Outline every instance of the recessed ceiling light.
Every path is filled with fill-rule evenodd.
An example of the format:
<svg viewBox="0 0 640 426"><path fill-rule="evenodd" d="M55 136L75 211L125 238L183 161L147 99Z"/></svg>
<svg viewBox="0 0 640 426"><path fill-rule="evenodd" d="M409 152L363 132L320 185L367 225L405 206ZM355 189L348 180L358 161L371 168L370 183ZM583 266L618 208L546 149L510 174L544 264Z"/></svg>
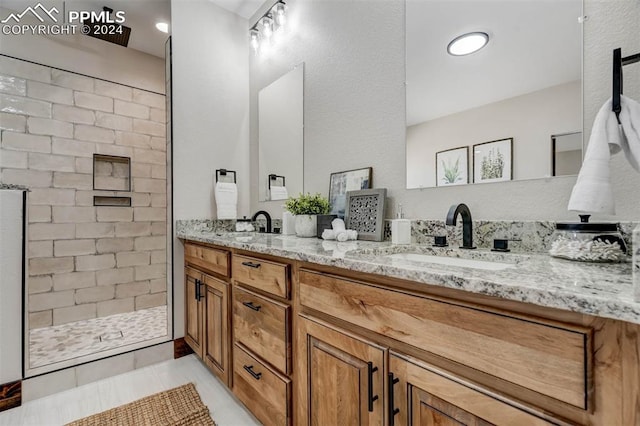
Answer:
<svg viewBox="0 0 640 426"><path fill-rule="evenodd" d="M461 56L473 53L484 47L488 42L489 38L488 34L481 32L472 32L457 37L451 41L447 47L447 52L454 56Z"/></svg>
<svg viewBox="0 0 640 426"><path fill-rule="evenodd" d="M155 25L158 30L164 33L168 33L169 29L169 24L165 22L159 22Z"/></svg>

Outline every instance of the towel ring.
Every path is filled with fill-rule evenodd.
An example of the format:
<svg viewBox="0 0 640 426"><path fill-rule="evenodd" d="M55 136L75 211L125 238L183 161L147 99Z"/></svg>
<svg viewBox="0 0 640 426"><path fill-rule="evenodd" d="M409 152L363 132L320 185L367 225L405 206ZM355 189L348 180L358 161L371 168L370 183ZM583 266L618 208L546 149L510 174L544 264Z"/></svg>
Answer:
<svg viewBox="0 0 640 426"><path fill-rule="evenodd" d="M282 185L279 186L285 187L286 186L285 181L285 177L274 174L269 174L268 177L268 186L269 190L270 190L272 186L271 182L277 180L277 179L281 179L282 181Z"/></svg>
<svg viewBox="0 0 640 426"><path fill-rule="evenodd" d="M234 174L233 175L233 183L237 183L236 176L236 171L229 170L225 169L217 169L215 172L215 176L216 182L220 182L220 177L225 176L226 176L230 173Z"/></svg>

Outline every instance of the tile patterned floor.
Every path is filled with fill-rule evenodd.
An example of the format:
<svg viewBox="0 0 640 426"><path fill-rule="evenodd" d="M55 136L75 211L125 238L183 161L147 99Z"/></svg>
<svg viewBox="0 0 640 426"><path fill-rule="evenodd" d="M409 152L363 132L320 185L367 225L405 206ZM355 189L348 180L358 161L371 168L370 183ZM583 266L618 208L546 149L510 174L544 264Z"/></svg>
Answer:
<svg viewBox="0 0 640 426"><path fill-rule="evenodd" d="M29 358L30 369L91 354L110 349L156 338L167 335L167 306L162 306L126 313L31 330L29 334L30 360Z"/></svg>

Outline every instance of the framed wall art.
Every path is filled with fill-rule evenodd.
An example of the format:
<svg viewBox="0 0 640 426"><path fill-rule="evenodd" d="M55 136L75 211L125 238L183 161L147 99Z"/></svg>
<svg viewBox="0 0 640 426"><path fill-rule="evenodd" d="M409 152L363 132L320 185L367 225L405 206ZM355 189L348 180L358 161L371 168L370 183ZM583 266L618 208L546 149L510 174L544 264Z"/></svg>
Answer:
<svg viewBox="0 0 640 426"><path fill-rule="evenodd" d="M507 138L473 145L473 165L474 183L508 181L513 179L513 138Z"/></svg>
<svg viewBox="0 0 640 426"><path fill-rule="evenodd" d="M468 147L461 147L442 151L436 153L436 186L442 186L463 185L469 183L469 176L468 169L469 164Z"/></svg>
<svg viewBox="0 0 640 426"><path fill-rule="evenodd" d="M345 213L345 220L346 228L358 231L358 240L383 241L384 217L384 212L386 196L386 189L382 189L369 189L354 191L348 191L346 197L347 201Z"/></svg>
<svg viewBox="0 0 640 426"><path fill-rule="evenodd" d="M331 214L335 214L342 218L345 216L346 200L346 195L348 191L358 190L371 188L372 182L372 166L365 168L333 173L330 176L329 200L331 207Z"/></svg>

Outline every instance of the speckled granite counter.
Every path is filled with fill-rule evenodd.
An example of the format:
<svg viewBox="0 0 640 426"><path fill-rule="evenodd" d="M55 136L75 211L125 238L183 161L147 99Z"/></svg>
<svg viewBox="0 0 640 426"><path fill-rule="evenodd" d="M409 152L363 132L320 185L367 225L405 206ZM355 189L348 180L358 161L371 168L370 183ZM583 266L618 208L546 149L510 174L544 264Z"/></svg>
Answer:
<svg viewBox="0 0 640 426"><path fill-rule="evenodd" d="M2 183L0 181L0 190L19 190L28 191L28 188L24 186L19 185Z"/></svg>
<svg viewBox="0 0 640 426"><path fill-rule="evenodd" d="M403 279L548 307L626 321L640 324L640 304L633 301L632 269L631 263L617 264L591 264L555 259L545 255L498 254L483 250L465 251L454 249L433 249L424 245L394 246L387 242L383 243L356 241L342 243L286 236L250 233L218 232L186 226L177 226L177 237L197 241L341 268ZM421 252L427 254L443 254L448 251L447 255L504 262L514 265L501 271L492 271L419 262L384 257L388 254L403 252Z"/></svg>

